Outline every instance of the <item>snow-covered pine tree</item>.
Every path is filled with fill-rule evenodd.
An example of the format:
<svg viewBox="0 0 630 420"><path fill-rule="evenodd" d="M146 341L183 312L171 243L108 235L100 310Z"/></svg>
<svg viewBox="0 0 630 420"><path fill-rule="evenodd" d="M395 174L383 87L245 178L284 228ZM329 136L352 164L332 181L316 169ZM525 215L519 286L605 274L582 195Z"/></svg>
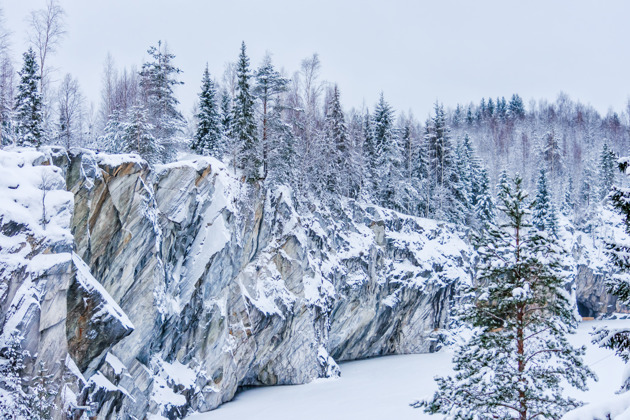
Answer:
<svg viewBox="0 0 630 420"><path fill-rule="evenodd" d="M374 164L373 173L375 177L375 195L380 205L402 211L405 200L404 195L406 191L399 186L403 180L401 174L401 153L396 136L394 128L394 113L390 105L385 100L382 92L375 108L372 120L372 127L374 150Z"/></svg>
<svg viewBox="0 0 630 420"><path fill-rule="evenodd" d="M599 198L603 201L611 191L617 170L617 157L614 151L610 149L607 143L604 143L600 156L599 175Z"/></svg>
<svg viewBox="0 0 630 420"><path fill-rule="evenodd" d="M98 140L98 145L99 149L112 153L123 153L125 149L124 117L119 110L115 110L108 118L102 135Z"/></svg>
<svg viewBox="0 0 630 420"><path fill-rule="evenodd" d="M179 68L175 67L172 62L176 55L169 52L167 46L159 40L158 47L151 46L147 52L151 56L152 60L144 63L140 72L140 85L149 123L152 125L151 134L162 147L160 160L167 163L175 158L178 146L182 142L181 135L185 128L185 119L176 107L179 103L174 94L174 87L183 83L176 78L182 72Z"/></svg>
<svg viewBox="0 0 630 420"><path fill-rule="evenodd" d="M38 147L42 144L44 135L43 124L42 99L39 90L39 83L40 79L38 66L35 53L32 48L23 54L23 68L19 71L20 81L17 88L17 94L15 100L15 111L17 143L19 145L34 146Z"/></svg>
<svg viewBox="0 0 630 420"><path fill-rule="evenodd" d="M28 388L28 399L29 411L32 419L37 420L48 420L57 408L54 402L54 398L58 393L57 385L55 384L54 377L49 371L45 363L41 360L35 375L34 375Z"/></svg>
<svg viewBox="0 0 630 420"><path fill-rule="evenodd" d="M415 407L424 407L426 412L446 414L450 419L513 419L526 420L538 418L558 419L567 411L579 405L574 399L565 397L562 392L563 381L579 389L586 389L587 379L596 377L582 361L585 348L575 349L565 337L576 329L572 306L565 288L567 280L563 277L560 260L563 252L554 239L530 227L530 207L519 176L514 178L514 187L503 185L502 202L499 208L507 222L501 226L492 225L474 239L481 258L474 284L469 290L476 300L462 309L461 317L473 328L471 339L457 348L453 359L455 375L436 379L439 388L432 398L414 403Z"/></svg>
<svg viewBox="0 0 630 420"><path fill-rule="evenodd" d="M337 85L335 85L327 105L327 111L325 119L326 129L326 148L325 152L329 155L327 172L326 187L328 191L347 196L349 188L348 175L349 170L348 165L349 140L345 118L340 101L340 94Z"/></svg>
<svg viewBox="0 0 630 420"><path fill-rule="evenodd" d="M572 177L568 177L568 179L565 187L564 196L562 204L561 209L562 214L567 217L571 217L575 210L575 206L573 186L573 181Z"/></svg>
<svg viewBox="0 0 630 420"><path fill-rule="evenodd" d="M23 338L17 331L13 331L8 337L4 345L0 350L0 416L4 419L17 419L28 414L27 403L27 396L23 389L22 376L25 366L25 357L30 356L22 348L21 343Z"/></svg>
<svg viewBox="0 0 630 420"><path fill-rule="evenodd" d="M263 178L266 178L269 170L270 153L272 148L270 139L271 135L270 130L270 125L278 125L270 122L270 117L279 117L279 113L274 113L273 109L280 94L287 91L289 80L281 75L275 68L272 63L270 54L266 54L260 67L255 74L256 83L253 89L253 94L262 102L262 135L261 142L262 148Z"/></svg>
<svg viewBox="0 0 630 420"><path fill-rule="evenodd" d="M428 170L430 198L435 203L431 206L430 217L455 222L461 222L465 217L465 210L462 199L458 197L458 192L462 187L456 169L453 153L453 148L450 135L450 129L446 123L446 118L443 106L436 102L434 109L435 115L430 118L425 129L425 139L428 156L429 170Z"/></svg>
<svg viewBox="0 0 630 420"><path fill-rule="evenodd" d="M509 103L508 108L509 116L514 119L519 118L524 118L525 114L525 110L523 102L521 97L517 94L513 94Z"/></svg>
<svg viewBox="0 0 630 420"><path fill-rule="evenodd" d="M218 104L216 100L217 93L214 83L210 77L210 75L207 64L202 77L201 91L199 95L199 110L196 115L197 119L197 128L191 144L191 149L201 154L220 158L223 150L222 143L222 135L221 118Z"/></svg>
<svg viewBox="0 0 630 420"><path fill-rule="evenodd" d="M237 164L244 170L244 175L248 181L257 181L260 177L260 169L262 161L260 155L258 138L256 134L256 126L254 116L254 99L251 91L250 84L251 75L249 69L249 59L246 54L246 47L243 41L237 65L237 78L236 95L233 103L230 139L237 144L234 149L239 151Z"/></svg>
<svg viewBox="0 0 630 420"><path fill-rule="evenodd" d="M138 105L131 108L128 117L123 125L124 139L123 137L124 152L128 153L132 152L136 152L152 165L160 162L164 151L163 147L157 139L153 135L153 127L149 120L147 113L143 106Z"/></svg>
<svg viewBox="0 0 630 420"><path fill-rule="evenodd" d="M533 225L540 231L544 231L557 237L558 229L558 220L548 187L547 182L546 171L541 168L537 183L537 191L533 211Z"/></svg>
<svg viewBox="0 0 630 420"><path fill-rule="evenodd" d="M480 227L485 228L490 223L494 222L495 207L490 189L490 181L488 176L488 172L486 168L481 168L479 176L474 209L477 221Z"/></svg>

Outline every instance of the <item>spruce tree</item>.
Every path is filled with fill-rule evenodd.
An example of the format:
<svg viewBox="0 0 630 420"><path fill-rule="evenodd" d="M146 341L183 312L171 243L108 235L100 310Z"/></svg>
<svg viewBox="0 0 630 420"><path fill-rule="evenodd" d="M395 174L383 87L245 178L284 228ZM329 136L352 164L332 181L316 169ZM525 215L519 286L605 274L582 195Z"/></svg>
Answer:
<svg viewBox="0 0 630 420"><path fill-rule="evenodd" d="M29 388L29 406L31 418L35 420L49 420L57 408L54 402L54 398L58 394L58 390L54 380L54 376L49 371L44 362L40 361L36 373L32 379Z"/></svg>
<svg viewBox="0 0 630 420"><path fill-rule="evenodd" d="M478 183L478 189L476 194L475 213L480 228L484 228L490 223L494 222L495 207L492 198L490 188L490 184L487 168L481 168Z"/></svg>
<svg viewBox="0 0 630 420"><path fill-rule="evenodd" d="M325 181L327 185L327 189L331 192L347 195L348 191L348 184L346 175L348 171L347 165L348 161L349 143L348 132L343 111L341 107L339 89L335 84L327 108L327 112L325 120L326 128L326 152L329 157L328 162L328 175Z"/></svg>
<svg viewBox="0 0 630 420"><path fill-rule="evenodd" d="M236 142L236 148L239 152L238 164L244 171L245 178L249 181L257 181L260 177L260 169L262 161L260 155L258 138L256 134L256 126L254 116L254 100L250 86L250 81L251 77L249 67L249 59L246 54L246 47L244 41L241 46L241 50L237 64L237 79L236 96L233 103L232 112L231 130L230 135L232 141Z"/></svg>
<svg viewBox="0 0 630 420"><path fill-rule="evenodd" d="M181 136L185 126L185 120L177 108L179 103L174 94L174 87L184 83L176 79L181 70L173 65L174 55L168 51L167 47L159 40L158 47L152 46L147 50L152 60L144 63L140 72L140 84L147 113L148 121L152 125L151 135L155 138L162 148L160 160L166 162L173 160L176 155L178 144L182 142Z"/></svg>
<svg viewBox="0 0 630 420"><path fill-rule="evenodd" d="M99 149L112 153L123 153L125 149L124 117L119 110L115 110L108 118L102 136L98 139Z"/></svg>
<svg viewBox="0 0 630 420"><path fill-rule="evenodd" d="M8 419L17 419L28 414L27 404L29 399L23 389L22 377L25 367L25 358L29 356L29 353L23 350L21 344L23 338L16 330L9 334L2 348L0 348L0 388L5 392L0 392L0 417Z"/></svg>
<svg viewBox="0 0 630 420"><path fill-rule="evenodd" d="M222 135L221 118L216 99L217 94L214 83L210 77L207 64L202 79L202 84L201 91L199 95L199 111L196 116L197 118L197 128L191 144L191 149L203 155L212 156L220 159L222 151Z"/></svg>
<svg viewBox="0 0 630 420"><path fill-rule="evenodd" d="M555 211L547 184L546 172L543 168L540 172L537 184L537 192L533 209L533 225L540 231L544 231L557 237L558 225L557 215Z"/></svg>
<svg viewBox="0 0 630 420"><path fill-rule="evenodd" d="M374 164L373 173L375 177L376 194L379 204L385 207L402 210L404 199L400 195L405 192L398 187L401 180L401 154L394 129L394 113L390 105L386 102L382 93L375 108L372 120L373 150L374 155L373 160Z"/></svg>
<svg viewBox="0 0 630 420"><path fill-rule="evenodd" d="M128 118L123 125L123 130L124 136L123 140L125 153L135 152L144 158L149 164L153 165L160 162L164 151L163 147L158 140L153 136L154 128L150 122L145 109L141 106L135 106L130 109Z"/></svg>
<svg viewBox="0 0 630 420"><path fill-rule="evenodd" d="M18 92L15 99L15 108L17 143L18 145L33 146L38 147L42 144L43 138L43 123L42 100L39 90L39 83L40 79L38 66L35 53L31 47L27 52L23 54L23 68L19 71L20 81L17 88Z"/></svg>
<svg viewBox="0 0 630 420"><path fill-rule="evenodd" d="M587 379L596 377L581 360L586 348L575 349L565 337L576 329L572 305L565 289L568 280L562 276L561 259L564 251L553 239L530 227L530 207L526 193L522 188L522 179L516 176L513 187L504 184L500 209L507 223L501 226L491 225L474 240L481 259L473 286L467 291L476 299L461 310L461 318L472 327L472 337L457 348L453 359L455 375L437 378L438 390L432 398L415 403L415 407L424 407L426 412L446 414L449 419L514 419L525 420L541 418L558 419L567 411L579 405L577 401L562 394L563 382L582 390L586 389Z"/></svg>
<svg viewBox="0 0 630 420"><path fill-rule="evenodd" d="M607 143L604 143L600 157L599 178L599 199L604 200L611 190L614 182L617 169L617 157L613 150L610 149Z"/></svg>
<svg viewBox="0 0 630 420"><path fill-rule="evenodd" d="M272 148L270 139L272 135L270 128L277 125L269 119L273 117L280 117L279 113L275 112L273 108L277 104L278 96L287 90L289 80L283 77L274 67L271 60L271 56L268 53L263 60L262 64L256 72L255 77L256 83L253 90L253 94L261 101L262 107L262 136L261 140L262 148L263 178L266 178L269 170L270 153Z"/></svg>

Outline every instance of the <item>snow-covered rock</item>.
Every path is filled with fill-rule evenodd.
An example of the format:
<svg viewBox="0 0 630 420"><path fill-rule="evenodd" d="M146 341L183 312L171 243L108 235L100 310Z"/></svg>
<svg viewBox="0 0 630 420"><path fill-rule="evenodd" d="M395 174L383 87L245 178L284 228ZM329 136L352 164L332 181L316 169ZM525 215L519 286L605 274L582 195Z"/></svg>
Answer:
<svg viewBox="0 0 630 420"><path fill-rule="evenodd" d="M241 386L305 383L340 372L335 362L389 354L428 352L436 348L432 333L445 324L453 282L468 277L468 248L463 239L464 234L448 224L406 216L380 208L344 200L335 211L322 206L298 211L288 187L265 191L238 181L220 161L202 157L151 168L133 155L112 157L84 151L70 154L66 184L75 197L73 228L77 253L133 324L134 332L109 348L109 353L83 369L84 374L100 373L116 388L124 390L102 401L101 416L114 407L116 413L143 418L147 413L172 418L194 411L208 411L231 399ZM111 360L119 360L126 374L116 374Z"/></svg>
<svg viewBox="0 0 630 420"><path fill-rule="evenodd" d="M44 149L40 152L29 148L0 151L0 345L4 345L14 332L23 338L20 344L26 363L25 376L31 376L42 361L57 384L66 383L63 392L58 393L55 401L57 408L75 404L76 396L85 383L82 373L76 366L85 366L93 359L104 356L106 350L131 331L134 327L119 307L97 281L90 275L88 267L73 252L73 238L71 230L74 201L73 194L67 191L63 169L52 164L56 162L67 162L65 151L58 149ZM64 410L60 409L54 414L56 418L65 418Z"/></svg>

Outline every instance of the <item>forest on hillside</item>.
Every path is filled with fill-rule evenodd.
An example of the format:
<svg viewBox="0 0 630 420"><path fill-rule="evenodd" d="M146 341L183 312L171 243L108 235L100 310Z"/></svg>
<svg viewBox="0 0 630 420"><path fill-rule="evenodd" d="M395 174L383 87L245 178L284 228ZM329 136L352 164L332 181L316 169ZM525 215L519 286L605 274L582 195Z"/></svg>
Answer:
<svg viewBox="0 0 630 420"><path fill-rule="evenodd" d="M320 79L321 63L317 54L305 58L295 72L279 71L269 54L258 65L249 61L245 41L222 75L211 75L207 69L185 69L199 73L199 98L189 116L182 111L176 92L181 71L175 55L162 40L147 49L149 59L137 67L118 68L112 55L105 57L100 98L87 98L81 93L80 82L70 72L61 77L47 62L64 43L64 11L57 2L49 2L46 9L33 11L29 21L30 47L16 63L10 53L10 33L3 31L0 46L0 124L2 145L55 145L87 148L114 153L139 153L151 164L170 162L183 152L210 155L227 163L245 179L265 185L290 184L300 204L318 200L334 204L339 196L362 200L410 214L476 226L492 217L494 196L501 177L521 173L525 187L533 191L542 173L548 179L554 209L584 224L617 180L616 157L628 150L630 109L601 116L595 109L561 94L552 102L541 100L524 104L525 91L465 104L434 104L433 114L423 122L409 113L397 112L383 92L374 106L342 109L343 86Z"/></svg>

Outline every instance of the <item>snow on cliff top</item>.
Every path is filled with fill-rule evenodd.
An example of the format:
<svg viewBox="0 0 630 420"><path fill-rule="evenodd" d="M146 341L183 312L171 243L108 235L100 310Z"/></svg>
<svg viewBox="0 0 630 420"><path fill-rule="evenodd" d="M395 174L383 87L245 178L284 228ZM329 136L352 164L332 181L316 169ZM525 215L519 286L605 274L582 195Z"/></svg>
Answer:
<svg viewBox="0 0 630 420"><path fill-rule="evenodd" d="M65 180L60 169L50 165L51 157L45 153L26 148L14 148L9 150L0 150L0 225L5 227L4 232L0 233L0 262L5 268L14 269L18 266L28 263L27 256L32 251L31 242L41 242L51 245L61 243L71 246L73 239L70 230L74 199L72 193L65 190ZM47 263L54 264L55 260L47 257ZM38 261L38 266L33 268L42 269L41 265L42 261Z"/></svg>

